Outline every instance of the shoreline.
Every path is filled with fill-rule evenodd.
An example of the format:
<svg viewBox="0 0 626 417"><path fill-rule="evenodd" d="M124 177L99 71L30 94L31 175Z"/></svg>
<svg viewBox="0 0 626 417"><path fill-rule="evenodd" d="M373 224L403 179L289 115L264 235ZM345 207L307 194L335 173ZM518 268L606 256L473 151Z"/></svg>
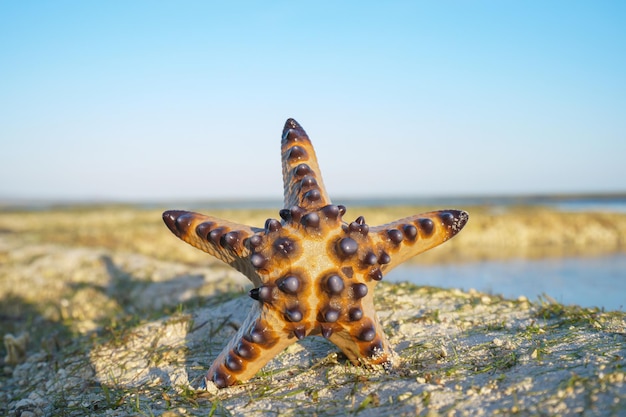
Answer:
<svg viewBox="0 0 626 417"><path fill-rule="evenodd" d="M462 207L470 212L470 219L463 232L444 245L413 258L410 262L418 262L426 264L519 258L534 259L563 256L590 256L626 252L626 213L586 212L565 212L550 208L531 206L512 206L505 209L486 206ZM79 207L39 211L18 211L0 212L0 233L10 237L18 235L33 242L101 248L145 254L165 260L180 261L196 265L212 265L218 262L196 249L183 245L167 234L161 219L162 209L144 209L122 206ZM383 224L404 217L441 208L432 206L394 206L385 208L365 207L348 208L345 218L349 222L356 213L362 214L371 225ZM278 218L278 210L256 209L212 209L198 208L198 212L254 226L262 226L267 218Z"/></svg>

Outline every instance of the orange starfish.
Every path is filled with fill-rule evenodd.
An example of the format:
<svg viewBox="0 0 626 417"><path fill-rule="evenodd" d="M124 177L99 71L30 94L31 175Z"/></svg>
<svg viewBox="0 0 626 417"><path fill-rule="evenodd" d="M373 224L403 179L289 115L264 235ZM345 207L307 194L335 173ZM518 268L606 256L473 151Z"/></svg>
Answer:
<svg viewBox="0 0 626 417"><path fill-rule="evenodd" d="M372 291L385 273L409 258L445 242L459 232L468 221L468 213L457 210L436 211L404 218L388 224L370 227L361 216L349 224L341 220L346 211L345 206L332 204L326 192L311 141L301 126L292 118L285 123L282 138L282 162L284 185L284 208L278 212L283 221L268 218L264 228L257 228L187 211L166 211L162 216L169 229L182 240L216 257L241 272L251 280L254 286L248 295L257 300L244 323L210 367L206 379L221 388L249 379L277 354L296 341L310 335L321 335L336 345L353 364L375 364L392 365L393 354L375 311Z"/></svg>

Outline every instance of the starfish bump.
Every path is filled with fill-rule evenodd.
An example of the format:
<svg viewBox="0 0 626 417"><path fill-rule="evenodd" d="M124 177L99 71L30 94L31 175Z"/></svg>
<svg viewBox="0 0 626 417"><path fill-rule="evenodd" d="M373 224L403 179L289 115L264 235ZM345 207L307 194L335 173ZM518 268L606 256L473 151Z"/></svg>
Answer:
<svg viewBox="0 0 626 417"><path fill-rule="evenodd" d="M382 329L374 307L373 290L384 274L407 259L442 243L457 234L468 221L468 213L458 210L435 211L404 218L385 225L370 227L362 216L349 223L342 220L347 210L344 206L332 204L326 192L312 143L303 128L293 119L288 119L284 127L281 144L284 191L284 207L279 213L281 220L268 219L262 229L186 211L166 211L162 216L169 229L182 240L216 257L244 274L255 285L248 295L256 300L244 323L212 364L205 378L221 388L249 379L277 354L296 341L310 335L320 335L334 343L353 364L392 364L393 352Z"/></svg>

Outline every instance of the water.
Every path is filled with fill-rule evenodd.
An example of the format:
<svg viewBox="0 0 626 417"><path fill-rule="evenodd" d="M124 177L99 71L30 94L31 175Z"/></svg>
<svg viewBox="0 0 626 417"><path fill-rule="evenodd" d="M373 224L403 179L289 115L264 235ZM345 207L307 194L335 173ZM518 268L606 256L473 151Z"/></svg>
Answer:
<svg viewBox="0 0 626 417"><path fill-rule="evenodd" d="M387 197L381 198L353 197L343 198L339 196L333 196L334 204L342 204L349 207L364 206L374 207L409 206L429 206L445 208L470 208L474 206L488 206L505 208L518 205L533 206L544 206L564 211L581 211L626 212L626 192L609 194L553 195L516 195L429 197ZM137 201L107 200L99 201L86 199L80 200L19 199L0 196L0 210L34 210L104 204L129 204L144 208L181 207L188 209L280 209L284 202L280 198L217 200L179 201Z"/></svg>
<svg viewBox="0 0 626 417"><path fill-rule="evenodd" d="M472 288L482 292L501 295L514 299L523 295L534 301L541 295L545 294L566 305L574 304L586 307L600 307L606 310L626 310L626 254L616 254L607 256L591 258L570 258L526 260L490 261L460 264L432 265L420 265L416 263L406 263L398 267L385 276L385 280L392 282L408 281L414 284L468 290Z"/></svg>
<svg viewBox="0 0 626 417"><path fill-rule="evenodd" d="M626 213L626 198L615 198L613 199L575 199L555 202L546 205L561 211L578 212L603 212Z"/></svg>

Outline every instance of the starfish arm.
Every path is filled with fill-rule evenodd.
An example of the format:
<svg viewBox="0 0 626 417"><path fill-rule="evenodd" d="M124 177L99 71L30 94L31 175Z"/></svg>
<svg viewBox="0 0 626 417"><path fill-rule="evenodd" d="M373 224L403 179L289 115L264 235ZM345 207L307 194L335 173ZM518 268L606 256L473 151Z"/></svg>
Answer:
<svg viewBox="0 0 626 417"><path fill-rule="evenodd" d="M283 131L281 145L282 165L284 188L284 207L288 209L295 207L301 207L308 210L319 208L330 204L330 200L325 189L313 146L308 136L302 127L293 119L287 119Z"/></svg>
<svg viewBox="0 0 626 417"><path fill-rule="evenodd" d="M255 285L259 285L261 281L248 259L251 251L245 243L249 238L262 230L224 220L214 217L186 211L171 210L163 213L163 219L168 228L180 239L201 250L206 252L229 265L246 275Z"/></svg>
<svg viewBox="0 0 626 417"><path fill-rule="evenodd" d="M279 353L298 340L294 334L287 335L283 332L284 320L275 316L275 312L263 308L260 303L254 303L254 307L249 313L245 321L236 334L214 361L206 375L206 379L215 383L217 387L221 388L245 381L251 378L264 366Z"/></svg>
<svg viewBox="0 0 626 417"><path fill-rule="evenodd" d="M388 255L389 259L381 268L383 272L388 271L410 258L439 245L454 237L467 223L469 216L467 212L459 210L440 210L421 214L401 219L384 225L373 227L369 230L372 237L381 251Z"/></svg>
<svg viewBox="0 0 626 417"><path fill-rule="evenodd" d="M339 348L354 365L367 365L382 364L386 366L393 364L394 354L383 330L373 304L373 296L370 294L362 300L361 309L362 318L352 321L347 321L340 324L342 330L336 330L330 335L329 340Z"/></svg>

